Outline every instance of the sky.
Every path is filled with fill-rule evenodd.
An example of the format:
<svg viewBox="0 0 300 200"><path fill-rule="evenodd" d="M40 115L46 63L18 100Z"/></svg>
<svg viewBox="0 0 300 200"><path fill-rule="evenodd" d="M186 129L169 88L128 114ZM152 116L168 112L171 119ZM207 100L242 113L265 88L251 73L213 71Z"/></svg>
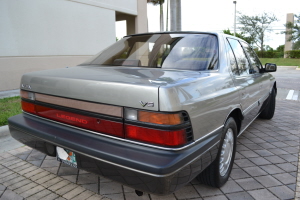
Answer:
<svg viewBox="0 0 300 200"><path fill-rule="evenodd" d="M216 0L212 1L192 0L181 0L182 24L182 31L210 31L219 32L226 29L230 29L233 33L234 21L234 7L233 0ZM274 14L280 20L271 24L273 31L267 34L266 40L265 44L270 46L275 49L280 45L283 45L285 41L285 35L279 33L285 30L284 24L286 23L286 17L287 13L300 14L300 0L287 0L283 1L269 0L237 0L236 7L237 12L241 12L243 14L251 16L255 15L259 15L265 12L267 13ZM154 6L151 4L147 4L148 26L148 32L154 32L159 31L159 6ZM120 30L125 26L124 22L118 22L116 27L117 37L119 38L125 35L126 33ZM166 11L167 0L165 0L164 9L164 17L166 18ZM240 26L237 20L237 28ZM166 27L166 19L164 21ZM238 28L236 32L240 32Z"/></svg>

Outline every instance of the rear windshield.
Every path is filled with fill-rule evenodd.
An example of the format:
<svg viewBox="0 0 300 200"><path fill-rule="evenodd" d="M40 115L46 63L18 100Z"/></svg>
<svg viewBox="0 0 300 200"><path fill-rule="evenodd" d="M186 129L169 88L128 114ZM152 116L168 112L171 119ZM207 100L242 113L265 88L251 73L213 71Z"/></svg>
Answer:
<svg viewBox="0 0 300 200"><path fill-rule="evenodd" d="M200 71L205 70L216 70L218 67L218 42L216 36L208 34L155 34L151 35L146 35L132 36L124 38L103 51L88 61L81 65L92 65L141 67L152 68L175 69Z"/></svg>

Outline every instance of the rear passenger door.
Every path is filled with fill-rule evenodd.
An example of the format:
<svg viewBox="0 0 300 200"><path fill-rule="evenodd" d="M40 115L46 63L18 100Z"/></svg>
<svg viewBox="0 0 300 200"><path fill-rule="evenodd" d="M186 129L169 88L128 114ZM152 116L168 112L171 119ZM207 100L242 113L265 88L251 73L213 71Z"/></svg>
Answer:
<svg viewBox="0 0 300 200"><path fill-rule="evenodd" d="M259 111L260 106L258 102L260 95L260 89L259 82L257 79L257 73L259 73L259 70L253 68L250 61L246 54L242 45L238 40L231 38L227 38L228 43L232 51L229 51L230 57L231 67L233 74L233 79L237 88L239 89L240 101L244 118L241 129L242 130L256 117Z"/></svg>

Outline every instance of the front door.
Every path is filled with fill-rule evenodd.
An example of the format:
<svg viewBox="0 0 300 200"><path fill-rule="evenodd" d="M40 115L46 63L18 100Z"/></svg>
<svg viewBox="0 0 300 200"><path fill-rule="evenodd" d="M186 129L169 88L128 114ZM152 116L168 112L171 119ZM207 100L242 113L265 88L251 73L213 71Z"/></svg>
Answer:
<svg viewBox="0 0 300 200"><path fill-rule="evenodd" d="M252 120L254 120L258 113L261 105L259 101L260 97L260 93L262 85L260 84L260 80L261 76L258 69L252 69L251 63L248 58L241 44L237 39L227 38L232 51L230 51L231 57L231 63L234 62L236 63L236 69L232 66L231 68L233 72L233 79L236 85L239 89L240 101L244 118L241 128L242 131Z"/></svg>

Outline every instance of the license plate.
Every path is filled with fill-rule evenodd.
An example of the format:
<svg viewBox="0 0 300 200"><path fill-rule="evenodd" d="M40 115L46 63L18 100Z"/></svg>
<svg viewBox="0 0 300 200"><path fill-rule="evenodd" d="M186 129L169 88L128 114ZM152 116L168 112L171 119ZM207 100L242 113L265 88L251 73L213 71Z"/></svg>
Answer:
<svg viewBox="0 0 300 200"><path fill-rule="evenodd" d="M76 157L75 153L71 151L60 147L56 147L57 156L57 160L61 162L71 166L75 168L77 168L77 164Z"/></svg>

